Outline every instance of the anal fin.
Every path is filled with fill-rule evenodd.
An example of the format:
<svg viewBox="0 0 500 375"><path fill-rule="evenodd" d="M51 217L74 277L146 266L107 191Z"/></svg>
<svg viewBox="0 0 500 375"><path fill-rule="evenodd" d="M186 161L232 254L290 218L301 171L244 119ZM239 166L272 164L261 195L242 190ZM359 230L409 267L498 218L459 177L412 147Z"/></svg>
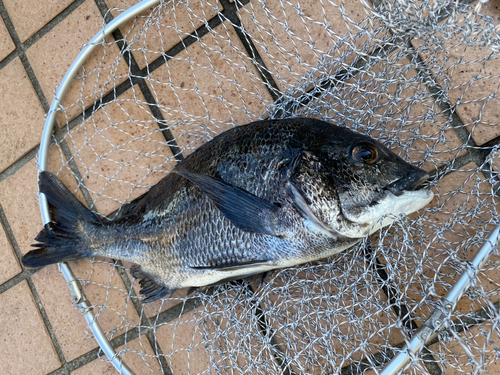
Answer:
<svg viewBox="0 0 500 375"><path fill-rule="evenodd" d="M144 298L139 302L144 303L148 303L160 299L164 297L168 294L172 294L175 290L169 289L167 287L160 285L151 279L149 275L138 265L134 265L130 268L130 272L134 278L138 279L141 287L140 294L144 295Z"/></svg>

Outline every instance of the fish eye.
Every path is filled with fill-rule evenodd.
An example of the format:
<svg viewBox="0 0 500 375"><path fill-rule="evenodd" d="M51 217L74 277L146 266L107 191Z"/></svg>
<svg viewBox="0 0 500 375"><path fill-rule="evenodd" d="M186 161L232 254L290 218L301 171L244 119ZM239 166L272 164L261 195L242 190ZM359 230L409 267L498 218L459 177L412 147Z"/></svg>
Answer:
<svg viewBox="0 0 500 375"><path fill-rule="evenodd" d="M369 143L361 143L363 144L358 144L353 147L350 152L351 158L356 162L371 165L378 161L379 156L379 152L378 148L374 145Z"/></svg>

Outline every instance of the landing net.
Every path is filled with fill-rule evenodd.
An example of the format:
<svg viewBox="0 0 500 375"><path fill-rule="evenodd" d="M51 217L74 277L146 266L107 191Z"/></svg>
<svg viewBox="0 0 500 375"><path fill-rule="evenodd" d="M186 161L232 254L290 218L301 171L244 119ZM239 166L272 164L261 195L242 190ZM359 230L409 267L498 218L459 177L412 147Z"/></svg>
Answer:
<svg viewBox="0 0 500 375"><path fill-rule="evenodd" d="M407 217L402 217L353 248L328 259L269 273L263 282L258 277L205 289L187 297L186 290L178 290L172 297L144 305L140 303L139 286L128 271L130 264L103 258L68 263L80 282L99 324L123 361L139 374L377 374L405 346L465 270L484 239L499 221L500 155L500 36L495 27L500 21L500 8L497 2L439 1L244 0L180 0L163 2L125 24L101 43L84 65L61 104L47 164L82 202L100 216L114 218L125 204L144 193L196 148L229 128L266 118L314 117L373 136L409 162L431 173L427 186L436 194L430 205ZM495 250L446 320L445 328L412 357L402 371L406 374L496 374L500 365L500 258ZM125 10L111 7L104 20L108 22ZM109 7L131 6L135 2L107 1Z"/></svg>

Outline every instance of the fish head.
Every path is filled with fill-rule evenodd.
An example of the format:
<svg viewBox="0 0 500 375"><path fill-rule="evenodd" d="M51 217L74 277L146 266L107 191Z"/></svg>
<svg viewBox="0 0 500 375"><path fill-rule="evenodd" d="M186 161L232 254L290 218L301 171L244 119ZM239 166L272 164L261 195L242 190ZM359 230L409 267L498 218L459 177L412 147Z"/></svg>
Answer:
<svg viewBox="0 0 500 375"><path fill-rule="evenodd" d="M317 201L321 204L312 204L311 211L318 219L338 235L353 238L360 238L372 233L381 228L390 224L401 214L409 214L418 210L428 204L433 198L433 191L421 189L422 183L429 178L429 173L408 163L380 143L369 137L344 128L333 126L321 132L311 148L305 151L303 170L308 177L302 180L301 191L305 191L308 202ZM312 188L303 187L305 184L316 185Z"/></svg>

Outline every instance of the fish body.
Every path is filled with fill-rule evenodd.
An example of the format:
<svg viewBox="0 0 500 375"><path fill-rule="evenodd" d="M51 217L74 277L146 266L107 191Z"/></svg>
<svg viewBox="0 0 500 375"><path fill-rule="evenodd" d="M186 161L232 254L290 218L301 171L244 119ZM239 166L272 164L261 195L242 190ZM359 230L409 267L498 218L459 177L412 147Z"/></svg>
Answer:
<svg viewBox="0 0 500 375"><path fill-rule="evenodd" d="M232 129L202 146L177 165L175 169L143 196L124 207L120 216L109 222L100 220L76 200L54 175L44 171L40 176L40 188L53 208L54 220L38 234L36 248L23 257L24 266L34 267L86 257L102 256L134 262L131 273L140 280L145 301L152 301L178 288L204 286L324 258L349 248L371 233L389 224L400 214L414 212L429 203L433 196L431 191L413 189L429 176L426 172L407 163L375 140L347 129L314 119L264 120Z"/></svg>

